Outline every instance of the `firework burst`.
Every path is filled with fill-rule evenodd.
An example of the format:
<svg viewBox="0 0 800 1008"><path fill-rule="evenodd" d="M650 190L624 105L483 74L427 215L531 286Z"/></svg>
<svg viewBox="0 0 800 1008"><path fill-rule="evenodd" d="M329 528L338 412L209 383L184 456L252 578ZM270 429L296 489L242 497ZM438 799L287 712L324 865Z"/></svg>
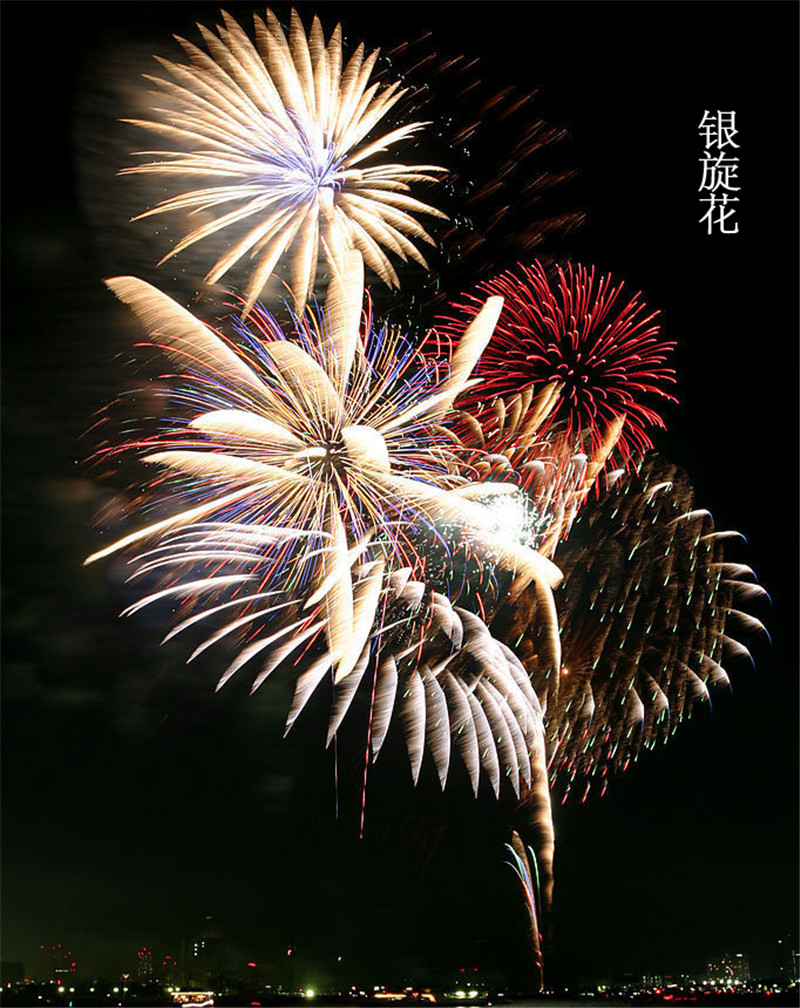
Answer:
<svg viewBox="0 0 800 1008"><path fill-rule="evenodd" d="M640 751L667 739L698 702L709 702L711 689L728 686L729 678L723 664L749 652L735 637L737 627L766 634L760 621L740 609L747 599L765 595L749 567L724 560L725 542L738 534L716 531L709 511L695 507L692 488L684 472L650 453L635 474L625 474L584 509L557 555L565 576L556 594L561 629L562 665L559 677L536 671L536 612L526 614L525 598L518 601L507 631L520 637L519 655L532 675L533 684L547 712L547 742L552 776L567 787L579 776L585 780L584 795L594 781L605 791L609 769L624 770Z"/></svg>
<svg viewBox="0 0 800 1008"><path fill-rule="evenodd" d="M151 174L170 180L208 178L208 186L178 193L139 216L185 211L201 217L165 259L221 231L233 242L205 276L208 283L217 282L247 254L256 261L247 286L246 315L283 256L289 257L295 303L299 312L313 289L320 248L330 264L346 249L356 248L385 284L398 286L398 278L386 252L427 265L414 240L433 241L416 219L418 213L443 217L441 212L409 195L411 184L434 181L443 169L429 165L406 165L374 160L419 131L423 124L415 121L382 132L377 128L405 93L396 82L383 88L369 81L379 52L366 55L363 43L345 63L340 25L327 40L316 16L308 36L293 10L288 38L270 10L265 22L255 16L256 44L226 13L216 33L199 27L208 52L180 38L189 64L160 60L170 79L148 77L161 91L167 107L153 108L154 120L128 120L161 136L179 149L140 152L152 159L123 172Z"/></svg>
<svg viewBox="0 0 800 1008"><path fill-rule="evenodd" d="M221 684L253 658L266 658L254 688L299 647L325 642L317 661L301 676L289 719L290 725L329 669L338 685L352 675L354 691L384 630L391 600L408 595L406 583L414 571L425 574L425 538L459 534L473 554L487 556L522 589L535 580L537 595L549 597L561 574L550 561L525 545L506 543L493 529L480 499L506 488L455 478L451 442L437 443L433 424L447 415L487 341L502 304L492 298L470 326L448 365L432 373L396 332L362 325L363 263L352 251L346 269L332 281L324 311L298 320L294 339L287 338L270 315L255 313L247 352L239 350L155 288L133 277L110 280L109 287L134 310L163 349L182 366L182 385L173 398L191 418L135 446L145 462L160 467L150 489L170 513L92 555L90 561L130 547L148 547L133 557L134 577L162 580L129 610L180 597L195 613L181 620L170 637L207 618L234 615L196 649L195 654L231 634L246 635ZM425 734L423 710L444 702L449 656L434 669L400 668L413 695L402 708L414 741L412 760L417 776ZM477 630L455 630L471 614L452 612L448 620L459 639L477 640ZM529 778L525 742L514 759L514 774ZM523 720L532 712L526 740L537 720L535 697L527 690ZM511 688L519 695L514 669L505 673L500 707ZM416 640L390 659L396 666L420 648ZM445 777L449 756L438 758L446 742L436 743L437 764ZM380 687L378 701L391 714L387 685ZM452 707L471 703L448 688ZM439 596L437 615L441 617L447 600ZM337 699L339 721L348 707Z"/></svg>
<svg viewBox="0 0 800 1008"><path fill-rule="evenodd" d="M478 310L481 298L502 295L505 304L493 338L483 356L478 374L483 380L479 397L507 396L530 387L536 394L549 385L559 385L559 398L550 408L547 427L561 427L572 449L595 452L622 417L625 426L615 446L625 464L652 445L647 428L665 426L654 406L660 401L676 401L664 388L675 380L667 363L673 344L660 339L655 313L648 313L638 294L630 298L623 295L623 283L615 283L610 275L596 276L594 268L569 265L550 279L539 261L530 266L521 266L478 285L476 292L453 304L436 329L438 335L457 339L467 320ZM476 414L477 392L461 400L464 409ZM476 420L484 422L485 412L479 412Z"/></svg>

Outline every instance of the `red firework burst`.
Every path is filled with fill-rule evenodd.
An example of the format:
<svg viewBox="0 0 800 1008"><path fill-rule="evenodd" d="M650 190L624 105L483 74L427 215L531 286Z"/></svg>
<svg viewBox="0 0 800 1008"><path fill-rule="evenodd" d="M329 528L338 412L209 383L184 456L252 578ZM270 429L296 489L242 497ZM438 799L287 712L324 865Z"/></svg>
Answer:
<svg viewBox="0 0 800 1008"><path fill-rule="evenodd" d="M456 339L489 295L502 295L506 302L476 375L484 381L463 399L461 408L468 409L495 397L510 395L530 386L541 388L554 381L564 385L548 423L564 427L568 439L590 450L598 445L610 422L624 413L626 420L617 448L623 462L653 446L646 428L665 426L655 407L659 400L677 401L663 387L675 381L674 370L666 364L675 344L659 339L658 312L648 313L639 291L631 297L623 294L624 282L616 282L610 274L596 277L595 268L569 264L551 279L539 261L529 266L521 265L477 286L475 295L467 295L436 322L436 335Z"/></svg>

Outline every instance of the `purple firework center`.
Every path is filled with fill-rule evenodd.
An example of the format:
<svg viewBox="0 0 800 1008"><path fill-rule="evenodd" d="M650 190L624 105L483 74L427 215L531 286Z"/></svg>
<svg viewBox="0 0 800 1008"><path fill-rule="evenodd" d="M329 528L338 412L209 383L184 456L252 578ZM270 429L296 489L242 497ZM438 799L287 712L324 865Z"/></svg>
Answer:
<svg viewBox="0 0 800 1008"><path fill-rule="evenodd" d="M519 266L477 286L476 292L451 305L437 325L437 334L456 339L488 294L504 297L503 311L476 374L483 381L459 400L460 407L480 417L485 402L533 387L536 392L555 382L560 386L557 401L548 418L547 426L559 425L575 448L590 452L598 447L611 424L622 415L626 419L616 449L623 464L653 446L647 428L665 427L658 408L663 401L676 401L665 389L676 381L669 360L675 344L661 339L656 312L649 312L639 293L628 296L622 283L609 274L598 276L594 268L568 264L565 268L557 267L550 276L541 262Z"/></svg>
<svg viewBox="0 0 800 1008"><path fill-rule="evenodd" d="M295 114L290 111L289 116L296 129L295 143L284 146L278 151L272 148L259 151L260 170L255 177L256 182L268 188L285 190L285 202L304 204L319 195L320 199L331 208L334 194L340 192L346 179L345 168L346 154L338 151L335 143L310 136L304 131L303 124Z"/></svg>

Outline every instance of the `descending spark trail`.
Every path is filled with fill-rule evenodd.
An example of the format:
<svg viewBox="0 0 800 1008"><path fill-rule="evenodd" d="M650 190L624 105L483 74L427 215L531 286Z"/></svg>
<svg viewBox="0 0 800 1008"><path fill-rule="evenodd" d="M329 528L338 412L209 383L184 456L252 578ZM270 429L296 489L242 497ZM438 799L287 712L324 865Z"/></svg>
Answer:
<svg viewBox="0 0 800 1008"><path fill-rule="evenodd" d="M511 843L505 845L513 860L505 862L513 869L519 880L523 891L528 919L528 936L535 967L539 980L539 989L543 990L543 961L537 909L537 896L539 885L536 856L533 850L525 847L517 831L513 831Z"/></svg>

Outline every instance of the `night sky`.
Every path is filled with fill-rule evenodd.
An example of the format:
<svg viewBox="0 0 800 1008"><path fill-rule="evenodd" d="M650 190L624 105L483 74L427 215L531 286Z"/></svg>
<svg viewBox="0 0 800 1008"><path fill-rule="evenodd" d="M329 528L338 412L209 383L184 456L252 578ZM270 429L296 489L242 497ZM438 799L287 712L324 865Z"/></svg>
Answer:
<svg viewBox="0 0 800 1008"><path fill-rule="evenodd" d="M128 597L111 567L80 565L98 544L93 517L115 491L89 482L92 415L135 381L130 350L142 333L100 284L103 276L136 270L169 286L180 264L155 271L153 248L113 203L126 153L142 141L114 121L132 109L110 107L122 74L132 96L156 46L168 52L170 32L191 33L193 19L212 25L218 8L203 3L3 4L4 221L3 458L3 955L35 973L38 944L69 943L84 971L119 972L143 944L173 957L209 915L246 956L268 960L293 944L301 971L312 977L432 977L467 964L520 977L526 960L517 882L502 853L503 811L483 789L476 803L459 771L441 797L428 761L415 793L397 732L369 776L366 839L358 841L362 763L357 734L341 739L337 821L333 753L325 750L323 699L282 739L291 685L273 680L250 699L246 677L213 694L221 653L185 668L181 646L159 648L159 625L117 618ZM702 969L707 958L726 950L747 952L756 971L770 972L778 939L795 930L797 881L797 106L796 3L298 3L305 20L318 9L327 27L341 19L348 39L386 48L431 30L430 47L444 55L480 56L485 85L540 90L532 113L570 132L554 157L581 169L547 206L585 211L583 228L543 250L611 269L663 311L663 334L678 341L679 406L671 409L657 448L692 474L698 505L748 538L730 557L754 567L773 604L752 609L769 627L773 646L747 636L757 667L731 661L732 692L713 695L713 714L701 706L671 741L612 782L608 795L557 809L555 945L550 972L565 978ZM699 121L705 109L736 109L742 184L738 236L707 235L699 222ZM243 22L252 6L232 3L226 8Z"/></svg>

